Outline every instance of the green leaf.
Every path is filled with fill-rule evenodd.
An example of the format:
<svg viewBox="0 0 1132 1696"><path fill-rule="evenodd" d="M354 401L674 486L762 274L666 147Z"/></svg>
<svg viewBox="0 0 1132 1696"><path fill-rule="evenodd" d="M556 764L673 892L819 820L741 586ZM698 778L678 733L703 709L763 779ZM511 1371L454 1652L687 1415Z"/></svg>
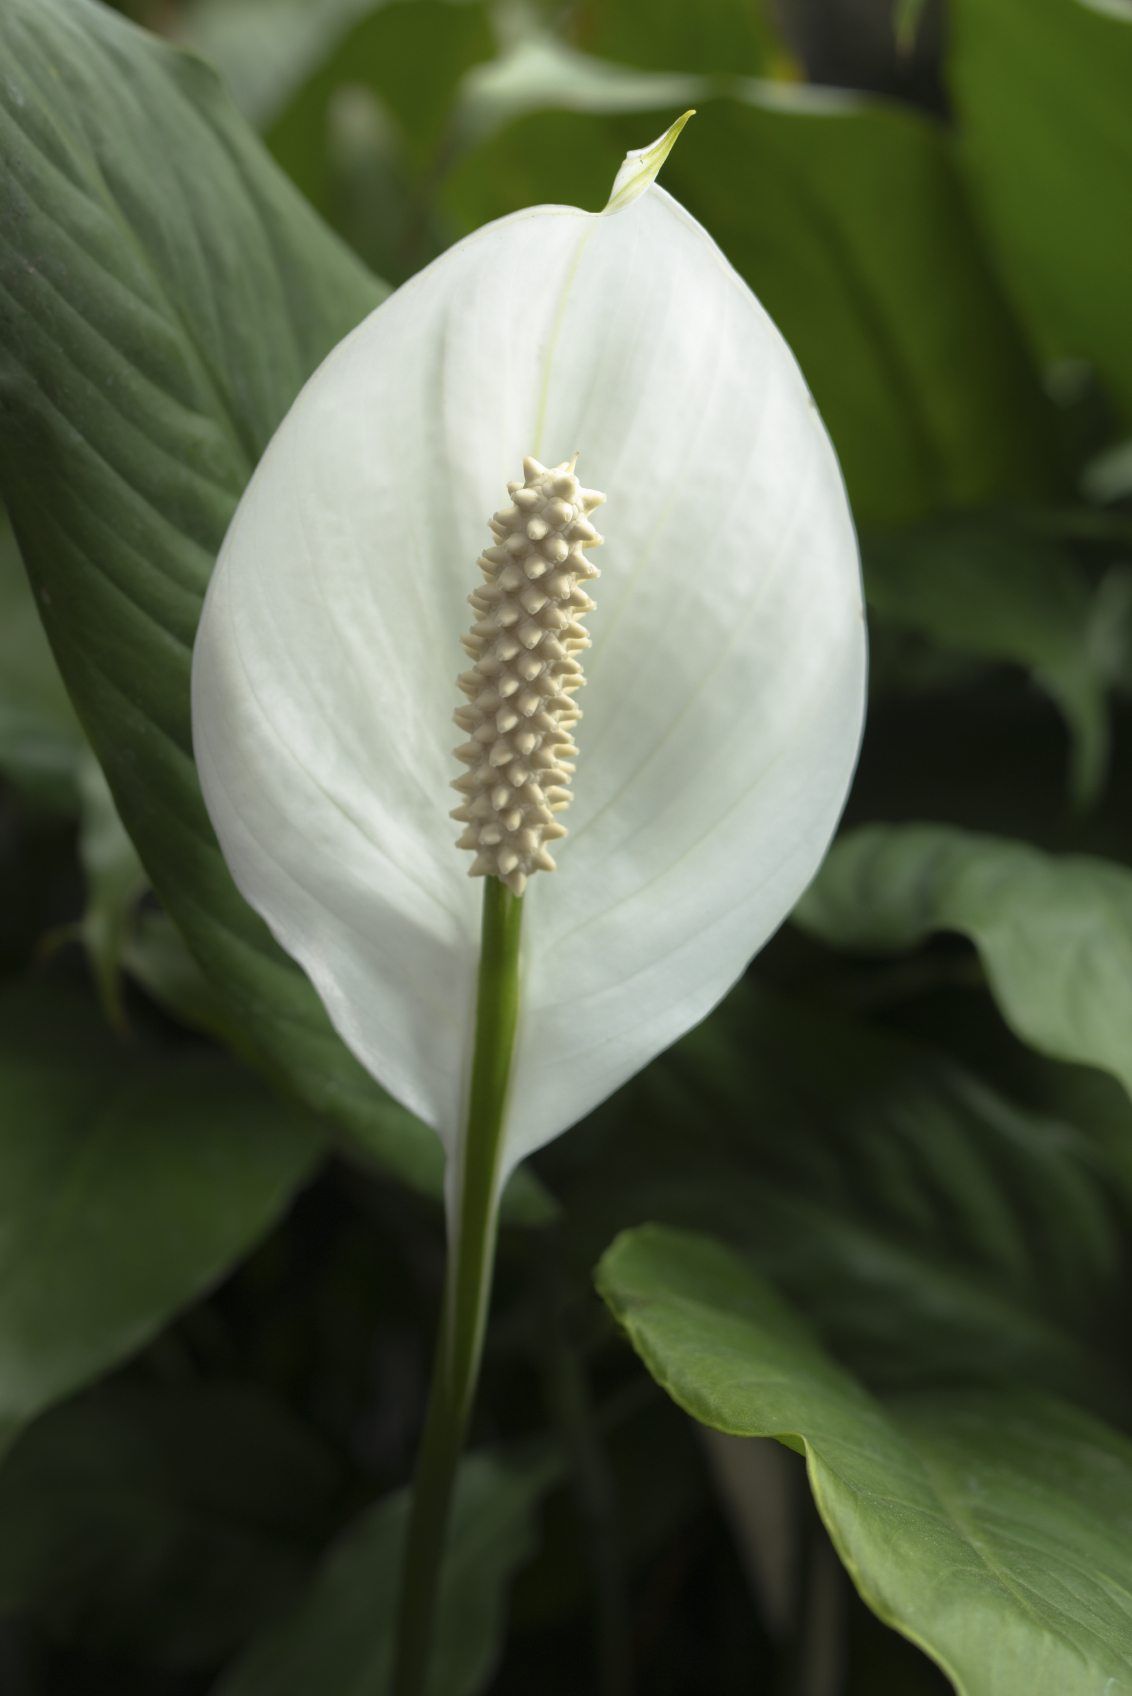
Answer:
<svg viewBox="0 0 1132 1696"><path fill-rule="evenodd" d="M646 12L633 0L583 0L572 23L578 45L593 55L647 69L752 76L769 74L777 62L786 67L786 54L764 0L701 0L693 9L683 0L653 0Z"/></svg>
<svg viewBox="0 0 1132 1696"><path fill-rule="evenodd" d="M530 126L535 152L530 160L512 138L500 138L497 162L492 151L459 164L450 190L441 184L441 199L458 220L473 228L499 214L473 215L474 204L501 206L504 212L551 197L601 208L609 197L609 153L620 145L605 133L601 119L620 113L655 113L663 132L672 121L673 113L712 96L715 80L680 72L660 73L606 60L578 50L546 31L532 26L513 33L503 53L465 78L454 117L454 133L463 148L479 142L517 119L540 113L546 122ZM552 135L557 114L586 113L589 122L567 126L578 146L555 157ZM518 184L533 180L535 192L514 197ZM588 183L593 193L581 194L576 185ZM546 189L557 180L559 190Z"/></svg>
<svg viewBox="0 0 1132 1696"><path fill-rule="evenodd" d="M173 1387L117 1383L46 1414L21 1437L0 1471L0 1610L31 1615L63 1642L75 1642L93 1657L120 1655L182 1671L220 1663L294 1598L306 1579L342 1485L341 1468L329 1452L280 1405L248 1387L187 1382Z"/></svg>
<svg viewBox="0 0 1132 1696"><path fill-rule="evenodd" d="M899 52L903 55L909 54L914 50L925 7L925 0L896 0L893 16L893 26L895 41Z"/></svg>
<svg viewBox="0 0 1132 1696"><path fill-rule="evenodd" d="M64 812L77 808L78 770L85 742L44 633L22 562L5 516L0 512L0 775L32 800Z"/></svg>
<svg viewBox="0 0 1132 1696"><path fill-rule="evenodd" d="M1132 1612L1127 1551L1132 1518L1132 1444L1102 1424L1055 1401L1001 1391L953 1391L877 1399L828 1355L804 1324L740 1258L707 1238L646 1227L618 1238L598 1266L598 1287L653 1377L681 1407L705 1425L740 1436L775 1436L804 1451L815 1501L848 1573L870 1607L935 1658L963 1696L1094 1696L1132 1689Z"/></svg>
<svg viewBox="0 0 1132 1696"><path fill-rule="evenodd" d="M400 1492L368 1512L330 1552L303 1603L238 1662L217 1688L214 1696L307 1696L315 1689L325 1696L387 1696L391 1689L393 1634L402 1546L408 1518L408 1493ZM429 1696L473 1696L488 1688L503 1638L506 1594L510 1580L534 1550L536 1506L558 1471L551 1461L521 1463L476 1455L461 1466L441 1584L438 1624L428 1684Z"/></svg>
<svg viewBox="0 0 1132 1696"><path fill-rule="evenodd" d="M944 130L909 110L832 92L751 84L744 99L695 100L699 113L665 167L664 183L704 224L762 301L792 346L835 441L858 519L869 526L911 521L942 508L1046 489L1055 473L1050 412L972 222ZM586 113L547 112L515 122L463 159L441 190L450 213L463 229L531 201L569 202L600 208L608 189L610 162L664 128L673 114L650 111L598 125L593 114L624 109L607 101L595 79L572 100Z"/></svg>
<svg viewBox="0 0 1132 1696"><path fill-rule="evenodd" d="M5 516L0 513L0 772L23 796L55 810L79 815L79 852L86 885L84 908L77 932L87 952L106 1013L118 1028L124 1024L120 985L121 960L129 945L134 909L148 882L132 843L121 824L109 788L77 720L38 616L28 581ZM171 936L166 952L187 958L183 942ZM73 933L64 925L47 940L59 943Z"/></svg>
<svg viewBox="0 0 1132 1696"><path fill-rule="evenodd" d="M1007 1022L1022 1040L1056 1059L1092 1065L1111 1073L1132 1093L1132 870L1097 858L1051 855L1025 844L934 825L864 827L839 840L795 916L803 928L834 946L870 953L913 948L935 931L957 931L969 937L979 952L990 987Z"/></svg>
<svg viewBox="0 0 1132 1696"><path fill-rule="evenodd" d="M78 931L90 959L105 1009L112 1022L121 1026L123 1019L118 969L132 912L148 881L120 821L103 774L91 754L50 649L6 517L0 513L0 772L23 796L65 813L79 813L79 851L86 883L86 900ZM65 926L55 938L62 941L68 933Z"/></svg>
<svg viewBox="0 0 1132 1696"><path fill-rule="evenodd" d="M116 805L157 892L215 987L218 1014L234 1044L277 1072L308 1103L343 1122L375 1157L423 1188L437 1189L442 1161L436 1138L388 1100L335 1035L311 986L239 897L222 862L200 798L191 748L189 690L191 644L213 559L252 465L302 382L332 344L381 298L382 289L319 224L238 119L207 66L141 33L89 0L10 0L0 16L0 229L0 479L63 674L109 782Z"/></svg>
<svg viewBox="0 0 1132 1696"><path fill-rule="evenodd" d="M805 1003L740 986L717 1012L589 1121L549 1150L544 1164L580 1261L590 1264L617 1231L648 1220L706 1230L742 1244L764 1273L809 1315L833 1348L875 1383L903 1389L939 1382L1025 1382L1078 1399L1105 1412L1130 1400L1121 1372L1119 1294L1127 1211L1111 1192L1108 1125L1095 1128L1091 1104L1062 1102L1045 1114L1021 1110L964 1065L923 1045Z"/></svg>
<svg viewBox="0 0 1132 1696"><path fill-rule="evenodd" d="M1132 127L1128 115L1132 70L1132 8L1119 0L956 0L950 12L948 80L959 119L962 157L988 240L1043 356L1085 358L1094 365L1127 420L1132 417L1132 339L1128 332L1128 285L1132 270L1132 223L1128 216L1128 185L1132 177Z"/></svg>
<svg viewBox="0 0 1132 1696"><path fill-rule="evenodd" d="M409 155L419 168L432 164L449 124L456 85L472 66L493 56L494 40L483 6L475 0L388 0L355 25L269 127L266 138L271 151L300 189L319 205L325 200L327 110L344 82L364 88L379 97L395 121ZM415 73L427 61L427 78Z"/></svg>
<svg viewBox="0 0 1132 1696"><path fill-rule="evenodd" d="M1016 523L984 518L938 523L869 543L864 550L868 605L891 626L915 633L956 654L1021 666L1045 689L1062 713L1072 737L1071 787L1078 802L1094 799L1103 781L1108 757L1107 689L1110 677L1110 658L1096 638L1101 605L1082 566L1052 539Z"/></svg>
<svg viewBox="0 0 1132 1696"><path fill-rule="evenodd" d="M934 510L1043 489L1053 473L1050 414L978 240L957 176L946 131L906 108L819 91L766 92L711 108L666 166L667 186L695 212L759 296L794 350L834 439L859 523L877 525L905 521ZM737 168L753 183L753 201L734 192Z"/></svg>
<svg viewBox="0 0 1132 1696"><path fill-rule="evenodd" d="M354 23L381 5L384 0L197 0L174 16L178 38L217 67L241 112L260 129L267 126L313 74Z"/></svg>
<svg viewBox="0 0 1132 1696"><path fill-rule="evenodd" d="M80 930L106 1015L113 1026L123 1031L126 1021L121 988L121 968L136 907L149 884L132 843L122 825L101 768L88 752L80 765L79 782L81 809L79 852L86 883L86 898Z"/></svg>
<svg viewBox="0 0 1132 1696"><path fill-rule="evenodd" d="M10 986L0 998L0 1221L5 1295L0 1308L0 1445L30 1418L139 1348L260 1240L313 1169L323 1146L318 1128L306 1115L275 1100L258 1082L218 1056L156 1054L116 1043L91 1007L53 985Z"/></svg>
<svg viewBox="0 0 1132 1696"><path fill-rule="evenodd" d="M197 1032L217 1037L223 1036L211 985L186 948L181 936L167 915L159 909L146 907L138 912L124 940L120 964L135 983L141 986L154 1002L173 1018Z"/></svg>
<svg viewBox="0 0 1132 1696"><path fill-rule="evenodd" d="M389 0L355 25L327 56L323 64L276 116L265 134L268 147L291 179L365 258L387 276L400 280L445 244L435 227L429 199L433 178L447 144L456 86L473 65L492 56L495 41L483 6L471 0Z"/></svg>

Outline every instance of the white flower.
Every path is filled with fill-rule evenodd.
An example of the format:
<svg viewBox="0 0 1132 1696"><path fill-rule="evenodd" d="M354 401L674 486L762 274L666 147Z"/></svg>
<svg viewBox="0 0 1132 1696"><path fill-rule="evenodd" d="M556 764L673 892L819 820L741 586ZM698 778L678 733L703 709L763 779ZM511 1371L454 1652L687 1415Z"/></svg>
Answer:
<svg viewBox="0 0 1132 1696"><path fill-rule="evenodd" d="M856 544L837 463L805 383L776 328L702 228L652 181L673 135L624 164L605 213L541 205L480 229L400 289L336 348L301 393L268 449L236 513L210 589L194 655L195 748L207 805L238 887L310 976L344 1040L376 1078L456 1150L464 1117L478 959L480 894L450 823L455 679L488 521L529 454L553 465L579 454L579 476L605 493L600 591L596 591L573 800L555 871L532 877L525 898L521 1003L505 1129L503 1172L591 1109L713 1007L788 913L818 867L844 801L862 729L865 641Z"/></svg>

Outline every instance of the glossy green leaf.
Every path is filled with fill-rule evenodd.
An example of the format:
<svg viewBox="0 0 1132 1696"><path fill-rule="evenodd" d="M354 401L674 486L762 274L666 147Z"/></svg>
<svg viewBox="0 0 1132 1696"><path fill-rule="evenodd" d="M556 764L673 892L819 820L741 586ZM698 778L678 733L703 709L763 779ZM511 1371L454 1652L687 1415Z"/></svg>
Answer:
<svg viewBox="0 0 1132 1696"><path fill-rule="evenodd" d="M89 957L108 1016L119 1025L123 1022L120 988L120 962L133 909L148 883L132 843L123 829L103 775L87 744L47 641L21 561L5 517L0 514L0 772L22 796L65 813L79 815L79 850L86 886L85 908L77 930ZM62 942L69 933L65 928L49 940Z"/></svg>
<svg viewBox="0 0 1132 1696"><path fill-rule="evenodd" d="M787 62L770 7L762 0L700 0L694 8L682 0L653 0L646 11L634 0L582 0L571 23L577 44L590 54L648 69L753 76L769 74L777 62Z"/></svg>
<svg viewBox="0 0 1132 1696"><path fill-rule="evenodd" d="M85 742L47 641L21 559L5 516L0 512L0 775L28 798L66 812L78 807L78 770Z"/></svg>
<svg viewBox="0 0 1132 1696"><path fill-rule="evenodd" d="M978 205L985 234L1042 354L1091 361L1127 420L1132 416L1132 339L1128 332L1128 300L1132 266L1132 222L1128 209L1128 187L1132 174L1132 120L1129 116L1129 91L1132 86L1132 8L1123 0L957 0L950 11L948 78L959 121L961 156Z"/></svg>
<svg viewBox="0 0 1132 1696"><path fill-rule="evenodd" d="M925 9L925 0L896 0L893 18L893 28L896 45L902 54L908 54L914 49Z"/></svg>
<svg viewBox="0 0 1132 1696"><path fill-rule="evenodd" d="M320 1441L281 1406L250 1387L191 1381L168 1386L122 1383L106 1387L46 1414L21 1437L0 1471L0 1607L6 1615L29 1614L59 1641L74 1641L95 1656L133 1656L142 1662L183 1671L220 1663L294 1598L308 1575L342 1489L341 1467Z"/></svg>
<svg viewBox="0 0 1132 1696"><path fill-rule="evenodd" d="M324 62L327 55L358 19L378 8L384 0L194 0L193 5L178 9L173 21L178 38L217 67L241 112L260 129L267 126Z"/></svg>
<svg viewBox="0 0 1132 1696"><path fill-rule="evenodd" d="M880 1400L834 1361L799 1317L737 1256L707 1238L647 1226L618 1238L598 1267L598 1287L653 1377L694 1419L740 1436L775 1436L804 1451L815 1501L848 1573L871 1608L933 1656L963 1696L1096 1696L1132 1688L1132 1596L1128 1584L1128 1541L1132 1523L1132 1444L1111 1429L1063 1404L1009 1390L937 1391Z"/></svg>
<svg viewBox="0 0 1132 1696"><path fill-rule="evenodd" d="M0 158L0 479L62 671L110 784L121 817L161 898L213 983L218 1011L233 1042L276 1070L307 1102L345 1122L377 1158L426 1188L439 1183L440 1153L433 1138L383 1096L333 1033L312 988L236 894L204 814L191 755L189 673L192 639L215 553L252 464L306 376L330 346L380 298L382 289L317 222L233 113L213 74L201 63L142 34L90 0L11 0L0 17Z"/></svg>
<svg viewBox="0 0 1132 1696"><path fill-rule="evenodd" d="M1107 1132L1084 1102L1058 1102L1046 1113L1023 1111L960 1062L920 1043L798 1001L740 987L714 1015L550 1154L546 1169L580 1260L591 1264L617 1231L648 1220L710 1231L742 1244L762 1271L809 1315L833 1347L874 1382L905 1389L926 1383L1012 1380L1069 1395L1104 1410L1125 1404L1118 1302L1126 1212L1112 1194Z"/></svg>
<svg viewBox="0 0 1132 1696"><path fill-rule="evenodd" d="M446 244L436 225L430 201L433 179L451 139L456 86L473 65L491 57L496 46L485 8L474 0L388 0L358 22L334 47L318 70L278 113L265 134L268 147L294 183L365 259L386 276L399 282Z"/></svg>
<svg viewBox="0 0 1132 1696"><path fill-rule="evenodd" d="M805 929L838 947L871 953L913 948L937 930L965 933L977 947L992 991L1008 1023L1022 1039L1053 1058L1096 1066L1111 1073L1132 1093L1132 869L1086 856L1054 856L1022 843L931 825L861 828L840 840L794 916Z"/></svg>
<svg viewBox="0 0 1132 1696"><path fill-rule="evenodd" d="M703 223L770 312L795 353L837 447L858 521L877 526L912 520L940 509L1048 487L1054 468L1050 414L968 212L945 131L909 110L827 91L749 84L744 99L697 101L698 115L665 167L665 185ZM530 201L551 200L601 207L604 159L653 123L660 130L672 113L597 123L596 114L611 110L596 82L578 96L586 115L554 110L520 120L485 141L455 168L441 193L462 229Z"/></svg>
<svg viewBox="0 0 1132 1696"><path fill-rule="evenodd" d="M221 1682L214 1696L307 1696L316 1689L324 1696L391 1696L393 1634L402 1544L408 1519L408 1493L401 1492L376 1506L350 1529L329 1554L303 1601L286 1620L256 1643ZM443 1573L427 1696L474 1696L488 1688L502 1641L509 1581L533 1552L538 1502L558 1470L550 1461L519 1463L476 1455L461 1465Z"/></svg>
<svg viewBox="0 0 1132 1696"><path fill-rule="evenodd" d="M1017 524L983 518L931 524L865 546L866 589L870 608L892 627L909 631L954 654L1022 666L1048 694L1062 713L1072 738L1071 788L1079 802L1095 798L1106 772L1109 732L1106 700L1110 667L1100 628L1104 610L1082 566L1051 538Z"/></svg>
<svg viewBox="0 0 1132 1696"><path fill-rule="evenodd" d="M1053 469L1049 414L975 230L956 174L948 137L937 125L904 108L816 91L777 96L768 89L705 112L696 156L675 157L670 189L688 202L755 290L793 348L835 441L859 522L885 525L939 509L1043 488ZM750 184L750 197L735 193L737 169Z"/></svg>
<svg viewBox="0 0 1132 1696"><path fill-rule="evenodd" d="M79 818L79 855L85 882L84 910L75 931L64 925L44 940L57 947L75 933L85 946L107 1015L120 1027L124 1020L120 982L122 959L129 947L135 907L148 882L131 841L122 826L104 776L92 754L70 702L43 629L21 561L5 519L0 516L0 772L25 798ZM175 934L167 936L166 956L188 960L184 945Z"/></svg>
<svg viewBox="0 0 1132 1696"><path fill-rule="evenodd" d="M86 883L86 898L80 930L107 1018L118 1028L125 1028L125 1013L122 999L121 966L137 904L148 887L148 880L131 841L121 823L102 770L87 751L79 769L80 809L79 853Z"/></svg>
<svg viewBox="0 0 1132 1696"><path fill-rule="evenodd" d="M532 27L515 32L495 59L472 70L460 91L453 132L462 151L518 119L541 113L552 129L556 114L586 113L590 121L583 127L573 126L579 150L560 155L558 182L592 183L593 195L582 198L575 189L568 197L572 202L601 209L609 195L608 157L619 145L602 133L602 120L618 113L656 113L664 131L678 113L713 96L716 80L681 71L659 72L605 59L580 50L547 30ZM508 212L528 202L509 198L515 183L532 172L538 185L533 202L546 198L547 169L553 172L553 151L545 125L531 126L535 157L529 159L505 137L500 143L500 171L494 184L490 179L490 156L477 156L457 166L452 190L440 194L460 222L467 218L472 201L482 198Z"/></svg>
<svg viewBox="0 0 1132 1696"><path fill-rule="evenodd" d="M128 975L167 1014L195 1031L222 1039L223 1031L211 986L167 914L156 908L145 905L136 915L123 942L121 965Z"/></svg>
<svg viewBox="0 0 1132 1696"><path fill-rule="evenodd" d="M408 154L419 167L432 163L449 125L457 83L475 63L491 58L495 44L484 7L475 0L388 0L355 25L271 125L265 137L272 152L306 195L320 205L325 196L327 110L343 83L361 87L379 97L394 118ZM419 75L421 65L427 62L428 76Z"/></svg>
<svg viewBox="0 0 1132 1696"><path fill-rule="evenodd" d="M210 1054L165 1055L122 1045L110 1036L95 1010L52 984L9 986L3 994L0 1022L0 1196L4 1299L0 1306L0 1443L9 1439L25 1421L136 1350L252 1247L278 1218L320 1157L323 1139L310 1117L276 1100L251 1076Z"/></svg>

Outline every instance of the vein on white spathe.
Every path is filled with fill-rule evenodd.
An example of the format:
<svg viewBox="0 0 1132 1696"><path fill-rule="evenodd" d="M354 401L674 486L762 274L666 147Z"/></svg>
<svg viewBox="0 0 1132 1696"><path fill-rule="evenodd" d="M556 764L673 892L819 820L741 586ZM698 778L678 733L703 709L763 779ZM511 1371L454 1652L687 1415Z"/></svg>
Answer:
<svg viewBox="0 0 1132 1696"><path fill-rule="evenodd" d="M193 740L206 804L236 885L312 980L338 1032L372 1075L457 1149L471 1052L481 893L449 818L460 641L489 518L528 454L553 465L579 453L578 475L605 492L601 582L595 587L573 803L556 870L533 877L525 899L521 1008L504 1140L504 1171L572 1124L710 1011L785 918L819 866L846 798L863 724L866 647L857 546L837 461L801 373L774 324L701 226L653 180L658 145L626 160L606 213L543 205L503 218L465 239L392 295L331 353L295 401L255 472L228 532L208 594L193 659Z"/></svg>

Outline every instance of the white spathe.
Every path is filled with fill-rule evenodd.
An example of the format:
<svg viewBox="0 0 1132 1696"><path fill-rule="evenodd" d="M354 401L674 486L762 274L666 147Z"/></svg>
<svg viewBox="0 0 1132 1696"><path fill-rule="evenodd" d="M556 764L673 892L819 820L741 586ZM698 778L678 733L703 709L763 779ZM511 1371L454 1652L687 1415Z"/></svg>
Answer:
<svg viewBox="0 0 1132 1696"><path fill-rule="evenodd" d="M660 144L627 160L606 214L545 205L503 219L468 237L395 293L333 351L303 390L266 451L233 520L208 593L193 661L193 735L206 804L238 887L313 981L337 1030L373 1076L457 1148L470 1058L481 897L449 817L460 640L489 518L528 454L553 464L579 453L579 475L607 494L573 802L557 871L535 876L525 897L522 1002L505 1136L505 1169L566 1129L711 1010L787 915L820 864L846 796L863 724L866 643L856 542L836 458L795 361L761 306L697 222L653 182Z"/></svg>

